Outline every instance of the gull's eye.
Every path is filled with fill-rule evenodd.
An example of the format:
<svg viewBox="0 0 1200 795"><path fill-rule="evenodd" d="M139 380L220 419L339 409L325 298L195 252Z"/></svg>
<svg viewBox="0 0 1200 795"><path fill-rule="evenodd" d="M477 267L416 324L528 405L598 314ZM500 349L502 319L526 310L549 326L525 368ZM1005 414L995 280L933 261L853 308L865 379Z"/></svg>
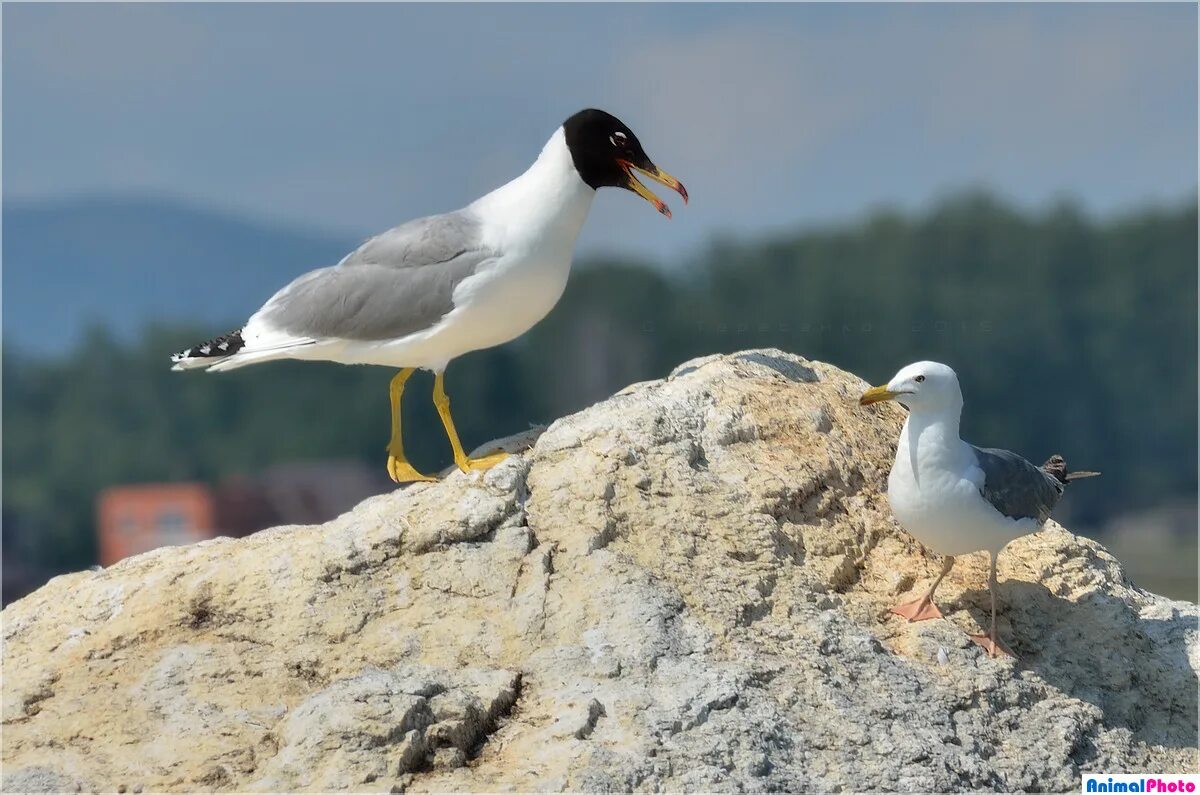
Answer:
<svg viewBox="0 0 1200 795"><path fill-rule="evenodd" d="M920 383L924 382L926 380L924 375L919 375L914 378L915 382Z"/></svg>
<svg viewBox="0 0 1200 795"><path fill-rule="evenodd" d="M627 141L627 136L622 132L618 131L610 136L610 141L614 147L621 147L625 145Z"/></svg>

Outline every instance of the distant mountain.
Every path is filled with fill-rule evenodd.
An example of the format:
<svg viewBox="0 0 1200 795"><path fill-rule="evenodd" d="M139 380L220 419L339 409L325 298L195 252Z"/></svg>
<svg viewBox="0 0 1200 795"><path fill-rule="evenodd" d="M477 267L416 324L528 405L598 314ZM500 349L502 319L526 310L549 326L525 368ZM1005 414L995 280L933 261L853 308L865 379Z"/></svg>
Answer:
<svg viewBox="0 0 1200 795"><path fill-rule="evenodd" d="M285 282L304 271L336 263L356 242L347 236L253 221L170 198L95 198L6 204L3 211L3 331L6 342L33 353L56 353L78 342L88 325L102 323L122 337L152 321L193 322L212 327L215 335L240 322Z"/></svg>

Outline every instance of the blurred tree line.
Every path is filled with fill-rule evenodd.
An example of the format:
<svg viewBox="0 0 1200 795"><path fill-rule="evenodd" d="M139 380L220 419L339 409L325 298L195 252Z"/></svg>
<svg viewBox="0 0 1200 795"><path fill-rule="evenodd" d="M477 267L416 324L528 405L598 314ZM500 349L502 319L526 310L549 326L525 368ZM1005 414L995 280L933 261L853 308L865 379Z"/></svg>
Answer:
<svg viewBox="0 0 1200 795"><path fill-rule="evenodd" d="M561 303L530 334L506 346L469 355L450 366L447 382L460 432L469 447L579 409L633 381L660 377L688 357L769 345L836 364L878 384L908 362L929 358L949 363L959 371L967 401L964 435L978 443L1011 448L1039 462L1060 451L1074 467L1103 470L1103 485L1080 488L1065 505L1067 521L1081 527L1100 523L1113 514L1195 497L1197 418L1197 209L1195 201L1097 222L1067 204L1037 213L1022 212L984 195L959 195L918 216L881 211L858 223L788 232L764 241L718 241L685 268L669 273L643 262L594 262L578 265ZM168 354L226 329L155 327L126 343L97 328L68 356L39 360L6 348L3 363L4 522L6 535L18 532L34 562L53 570L83 568L94 561L93 502L98 490L112 484L194 479L212 481L286 460L353 457L383 468L388 434L388 369L278 362L222 374L170 372ZM405 401L406 436L413 460L428 472L450 463L448 448L428 396L432 378L424 373L410 382Z"/></svg>

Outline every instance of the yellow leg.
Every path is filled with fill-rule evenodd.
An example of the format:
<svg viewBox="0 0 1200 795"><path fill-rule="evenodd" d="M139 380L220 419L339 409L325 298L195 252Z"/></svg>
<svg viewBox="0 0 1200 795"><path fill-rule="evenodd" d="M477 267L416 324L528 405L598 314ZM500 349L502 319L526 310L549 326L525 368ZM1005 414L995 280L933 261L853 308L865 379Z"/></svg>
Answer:
<svg viewBox="0 0 1200 795"><path fill-rule="evenodd" d="M469 458L464 451L455 428L450 412L449 399L445 392L443 372L436 373L433 395L433 401L441 419L451 445L455 462L459 469L464 472L486 470L508 457L509 453L501 452L475 459Z"/></svg>
<svg viewBox="0 0 1200 795"><path fill-rule="evenodd" d="M401 429L401 400L406 382L414 371L413 367L401 370L392 380L389 389L391 408L391 438L387 447L388 457L387 468L389 476L397 483L415 481L431 481L436 480L417 471L407 460L404 453Z"/></svg>

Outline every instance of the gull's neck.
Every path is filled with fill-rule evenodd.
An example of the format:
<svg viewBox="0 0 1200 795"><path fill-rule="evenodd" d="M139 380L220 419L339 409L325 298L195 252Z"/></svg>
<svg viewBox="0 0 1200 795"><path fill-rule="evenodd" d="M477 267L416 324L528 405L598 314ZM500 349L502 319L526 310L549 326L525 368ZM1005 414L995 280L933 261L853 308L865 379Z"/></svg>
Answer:
<svg viewBox="0 0 1200 795"><path fill-rule="evenodd" d="M561 126L550 138L535 161L523 174L472 203L468 208L480 214L498 237L501 245L519 245L564 247L569 254L585 220L596 191L583 181L576 170Z"/></svg>
<svg viewBox="0 0 1200 795"><path fill-rule="evenodd" d="M906 464L917 475L930 468L944 468L957 470L966 459L968 447L960 438L961 400L954 404L932 408L915 409L908 415L901 433L896 455L897 464Z"/></svg>

